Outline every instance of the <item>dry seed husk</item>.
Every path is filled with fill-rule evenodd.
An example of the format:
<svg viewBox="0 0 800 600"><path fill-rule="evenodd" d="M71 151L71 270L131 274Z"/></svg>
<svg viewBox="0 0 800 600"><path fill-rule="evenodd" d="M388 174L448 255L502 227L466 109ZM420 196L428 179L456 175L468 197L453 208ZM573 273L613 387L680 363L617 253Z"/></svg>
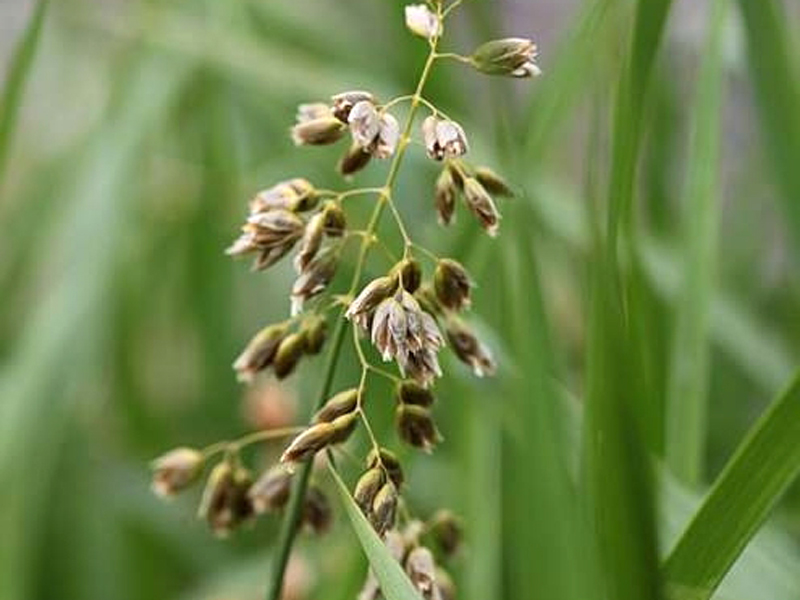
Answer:
<svg viewBox="0 0 800 600"><path fill-rule="evenodd" d="M434 275L434 287L438 301L442 305L452 310L461 310L468 307L471 303L471 289L473 285L471 278L464 267L456 261L451 259L439 259Z"/></svg>
<svg viewBox="0 0 800 600"><path fill-rule="evenodd" d="M374 467L367 470L359 479L354 490L353 495L354 499L365 515L369 516L376 495L385 482L385 475L382 469L378 467Z"/></svg>
<svg viewBox="0 0 800 600"><path fill-rule="evenodd" d="M358 388L352 388L340 392L331 397L319 411L315 415L313 419L313 423L326 422L330 422L339 417L352 412L356 409L358 397Z"/></svg>
<svg viewBox="0 0 800 600"><path fill-rule="evenodd" d="M370 516L370 520L377 533L381 535L393 527L395 521L398 497L397 490L392 481L388 481L380 488L373 501L372 508Z"/></svg>
<svg viewBox="0 0 800 600"><path fill-rule="evenodd" d="M395 454L384 448L382 448L378 451L371 449L366 458L366 464L367 468L383 467L390 479L399 490L404 481L404 476L401 465Z"/></svg>
<svg viewBox="0 0 800 600"><path fill-rule="evenodd" d="M161 497L171 496L193 484L199 477L202 472L204 464L204 458L202 453L192 448L182 447L172 450L154 460L151 466L153 472L152 489L155 494Z"/></svg>
<svg viewBox="0 0 800 600"><path fill-rule="evenodd" d="M279 465L269 469L261 475L249 489L248 496L256 514L280 510L286 505L290 495L292 474L285 468Z"/></svg>
<svg viewBox="0 0 800 600"><path fill-rule="evenodd" d="M293 333L284 338L279 345L273 361L273 367L275 375L279 379L283 379L292 373L303 354L305 349L305 339L302 333Z"/></svg>
<svg viewBox="0 0 800 600"><path fill-rule="evenodd" d="M403 380L397 386L397 398L399 403L415 405L426 407L430 407L435 401L435 397L431 391L412 380Z"/></svg>
<svg viewBox="0 0 800 600"><path fill-rule="evenodd" d="M397 278L398 282L402 282L402 285L405 290L412 294L420 287L422 276L422 270L418 261L412 258L405 258L394 266L389 275Z"/></svg>

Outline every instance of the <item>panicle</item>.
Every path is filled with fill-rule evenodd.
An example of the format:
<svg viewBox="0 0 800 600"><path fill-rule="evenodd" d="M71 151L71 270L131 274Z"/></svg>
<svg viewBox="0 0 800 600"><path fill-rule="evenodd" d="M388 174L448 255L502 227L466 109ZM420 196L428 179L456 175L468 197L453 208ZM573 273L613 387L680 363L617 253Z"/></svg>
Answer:
<svg viewBox="0 0 800 600"><path fill-rule="evenodd" d="M475 375L479 377L495 375L496 369L496 364L489 348L481 342L474 332L460 319L450 318L446 326L446 335L457 357L463 362L472 368Z"/></svg>
<svg viewBox="0 0 800 600"><path fill-rule="evenodd" d="M153 473L151 488L155 494L163 498L172 496L188 487L198 479L204 467L204 458L202 453L192 448L182 447L172 450L154 460L151 465Z"/></svg>
<svg viewBox="0 0 800 600"><path fill-rule="evenodd" d="M469 148L466 136L462 127L454 121L438 118L432 115L424 120L422 124L423 141L429 157L438 161L460 157L466 153Z"/></svg>
<svg viewBox="0 0 800 600"><path fill-rule="evenodd" d="M536 45L531 39L513 37L489 41L483 44L474 51L471 57L472 64L480 71L487 74L508 76L518 78L526 78L540 75L541 71L535 62L538 55Z"/></svg>

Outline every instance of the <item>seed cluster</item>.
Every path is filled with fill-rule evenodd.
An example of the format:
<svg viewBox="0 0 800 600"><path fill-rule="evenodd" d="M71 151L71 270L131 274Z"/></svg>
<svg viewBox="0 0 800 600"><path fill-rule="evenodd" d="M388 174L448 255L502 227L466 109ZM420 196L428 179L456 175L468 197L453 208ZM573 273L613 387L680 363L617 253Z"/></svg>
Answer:
<svg viewBox="0 0 800 600"><path fill-rule="evenodd" d="M253 337L233 364L239 380L250 383L267 371L279 380L291 374L305 356L316 354L325 347L331 312L340 307L339 318L352 324L353 345L363 371L358 385L337 392L319 407L308 426L285 431L264 431L199 450L179 447L154 461L153 490L168 497L198 481L211 458L221 453L223 457L211 468L198 512L220 536L261 514L280 511L293 502L300 502L301 523L315 533L326 531L332 519L331 505L319 483L292 495L294 467L347 441L362 423L371 445L351 495L424 599L454 598L454 584L436 561L456 553L461 537L461 524L450 512L439 512L425 524L412 518L402 496L405 479L399 458L376 440L365 410L368 376L389 378L394 384L394 413L397 436L408 446L430 453L443 439L432 415L436 399L432 387L442 373L440 354L446 346L479 377L496 373L493 355L463 318L471 306L474 281L464 266L453 258L439 257L410 239L392 192L402 156L415 132L415 117L418 107L429 111L416 130L426 154L440 168L432 188L432 201L441 226L452 224L459 198L489 236L497 235L500 217L495 198L513 196L512 188L490 168L466 161L470 146L464 128L421 95L432 63L449 57L487 74L521 78L538 75L535 44L528 39L510 38L483 43L469 57L437 51L447 17L462 1L431 0L404 8L408 30L427 40L431 51L416 93L382 102L370 91L352 90L333 95L329 101L300 104L290 137L297 146L335 145L349 134L350 141L336 168L347 180L374 160L393 160L383 188L357 188L340 191L321 189L302 177L289 178L255 194L249 204L249 213L238 237L226 251L233 257L254 255L253 269L261 272L291 254L296 276L289 295L289 318L266 326ZM404 241L402 257L365 283L361 279L369 248L382 242L375 233L383 211L388 205ZM292 435L278 462L255 477L242 463L239 450L247 444ZM352 240L360 240L360 252L349 291L331 289L346 246ZM376 195L374 213L365 229L353 228L345 208L345 199ZM382 598L377 578L370 572L359 598L363 600ZM372 365L361 343L367 338L382 361L395 364L396 372ZM411 104L403 129L392 112L402 101ZM340 349L341 333L329 363L334 370ZM430 538L437 554L422 542Z"/></svg>

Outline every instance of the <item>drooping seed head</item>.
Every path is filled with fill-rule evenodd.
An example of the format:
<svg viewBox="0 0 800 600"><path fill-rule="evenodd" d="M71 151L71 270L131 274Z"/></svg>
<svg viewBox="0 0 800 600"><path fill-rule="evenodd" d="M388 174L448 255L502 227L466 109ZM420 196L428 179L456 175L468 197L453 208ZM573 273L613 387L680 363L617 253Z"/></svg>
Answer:
<svg viewBox="0 0 800 600"><path fill-rule="evenodd" d="M329 501L326 494L316 485L310 485L304 499L302 515L302 523L311 529L313 533L319 535L324 533L329 529L333 519L333 512Z"/></svg>
<svg viewBox="0 0 800 600"><path fill-rule="evenodd" d="M323 422L312 425L296 436L283 453L280 459L280 463L295 463L304 461L312 457L319 451L331 444L336 437L338 433L333 423Z"/></svg>
<svg viewBox="0 0 800 600"><path fill-rule="evenodd" d="M371 101L363 100L356 103L352 108L348 117L348 121L354 142L365 148L370 149L374 141L379 134L381 127L381 118L374 104Z"/></svg>
<svg viewBox="0 0 800 600"><path fill-rule="evenodd" d="M323 206L321 211L324 217L324 222L325 234L330 237L341 237L345 232L347 228L347 221L345 213L340 204L333 201L327 201Z"/></svg>
<svg viewBox="0 0 800 600"><path fill-rule="evenodd" d="M362 101L368 102L374 105L376 101L375 97L370 92L359 90L345 92L332 96L331 100L332 104L332 114L343 123L347 124L349 121L349 116L352 109L356 104Z"/></svg>
<svg viewBox="0 0 800 600"><path fill-rule="evenodd" d="M436 427L430 412L427 407L407 404L399 404L396 410L396 428L401 439L410 445L431 454L435 445L442 440L441 436Z"/></svg>
<svg viewBox="0 0 800 600"><path fill-rule="evenodd" d="M452 513L446 510L439 510L432 518L430 524L430 531L434 539L439 547L445 555L450 556L458 552L463 540L463 528L460 520Z"/></svg>
<svg viewBox="0 0 800 600"><path fill-rule="evenodd" d="M422 278L422 270L418 261L413 258L408 257L395 264L391 270L389 275L396 278L398 282L402 284L403 289L412 294L419 288Z"/></svg>
<svg viewBox="0 0 800 600"><path fill-rule="evenodd" d="M404 478L402 468L399 461L395 455L385 448L381 448L377 452L373 447L368 454L365 462L367 469L380 468L386 472L389 478L398 489L403 486Z"/></svg>
<svg viewBox="0 0 800 600"><path fill-rule="evenodd" d="M323 292L335 274L338 265L339 255L337 248L330 247L319 253L307 266L294 282L291 294L291 312L294 317L301 312L305 301Z"/></svg>
<svg viewBox="0 0 800 600"><path fill-rule="evenodd" d="M340 392L331 397L314 416L312 421L313 423L330 422L343 415L353 412L357 406L359 391L357 388L351 388Z"/></svg>
<svg viewBox="0 0 800 600"><path fill-rule="evenodd" d="M387 481L380 488L373 501L370 517L371 522L378 535L382 536L387 531L393 527L395 522L398 497L397 490L392 481Z"/></svg>
<svg viewBox="0 0 800 600"><path fill-rule="evenodd" d="M515 195L513 191L503 178L489 168L484 166L475 167L475 177L488 193L497 196L502 196L511 197Z"/></svg>
<svg viewBox="0 0 800 600"><path fill-rule="evenodd" d="M237 380L249 383L253 381L257 373L263 370L273 363L279 347L287 334L288 328L285 323L268 325L254 336L233 364L233 368L237 371Z"/></svg>
<svg viewBox="0 0 800 600"><path fill-rule="evenodd" d="M276 465L263 473L251 486L248 492L248 496L256 514L276 511L284 508L290 497L292 475L284 466Z"/></svg>
<svg viewBox="0 0 800 600"><path fill-rule="evenodd" d="M473 177L466 177L464 180L464 195L467 206L477 218L485 231L492 237L496 236L499 224L500 216L491 197L481 184Z"/></svg>
<svg viewBox="0 0 800 600"><path fill-rule="evenodd" d="M318 102L316 103L308 103L300 104L297 109L296 118L296 123L305 123L322 118L328 117L333 114L331 109L327 104Z"/></svg>
<svg viewBox="0 0 800 600"><path fill-rule="evenodd" d="M434 287L438 301L441 305L453 310L461 310L470 306L471 302L471 289L473 285L471 278L464 267L456 261L451 259L440 259L437 263L434 275Z"/></svg>
<svg viewBox="0 0 800 600"><path fill-rule="evenodd" d="M472 62L476 69L487 74L508 76L518 78L526 78L540 75L541 71L535 63L537 56L537 46L532 40L523 38L506 38L487 42L478 47L471 56Z"/></svg>
<svg viewBox="0 0 800 600"><path fill-rule="evenodd" d="M407 344L407 317L402 305L394 295L382 301L377 307L372 321L371 336L371 341L380 354L384 361L389 361L398 356L404 356L408 353Z"/></svg>
<svg viewBox="0 0 800 600"><path fill-rule="evenodd" d="M181 447L172 450L154 460L151 465L153 476L151 486L152 491L160 497L164 498L172 496L188 487L196 481L202 472L204 464L204 458L201 452L187 447Z"/></svg>
<svg viewBox="0 0 800 600"><path fill-rule="evenodd" d="M359 413L354 411L337 417L331 421L331 425L335 428L329 444L338 444L347 441L355 429L359 421Z"/></svg>
<svg viewBox="0 0 800 600"><path fill-rule="evenodd" d="M397 287L397 281L395 277L386 276L375 279L365 286L355 299L350 304L344 316L363 329L367 329L370 319L372 313L381 302L393 294Z"/></svg>
<svg viewBox="0 0 800 600"><path fill-rule="evenodd" d="M214 533L221 537L227 536L230 532L253 515L253 508L247 493L252 482L250 474L246 469L232 465L227 460L216 465L210 474L203 493L198 512L198 517L206 520Z"/></svg>
<svg viewBox="0 0 800 600"><path fill-rule="evenodd" d="M435 208L436 208L439 224L445 226L450 225L453 220L458 190L450 170L445 167L441 172L436 181L434 191Z"/></svg>
<svg viewBox="0 0 800 600"><path fill-rule="evenodd" d="M337 142L343 135L346 130L345 126L335 117L331 115L318 118L311 120L298 123L291 128L291 136L294 144L298 146L307 145L328 145Z"/></svg>
<svg viewBox="0 0 800 600"><path fill-rule="evenodd" d="M427 39L431 39L437 37L441 34L441 23L437 15L427 6L422 3L417 5L409 5L405 7L405 22L407 27L413 34Z"/></svg>
<svg viewBox="0 0 800 600"><path fill-rule="evenodd" d="M298 332L286 336L279 344L272 363L275 376L279 379L283 379L293 372L304 352L305 348L305 338L303 334Z"/></svg>
<svg viewBox="0 0 800 600"><path fill-rule="evenodd" d="M294 265L297 272L302 273L317 254L321 247L325 233L325 216L321 211L312 216L306 225L298 253L295 258Z"/></svg>
<svg viewBox="0 0 800 600"><path fill-rule="evenodd" d="M340 174L346 177L351 175L365 168L372 157L372 153L357 143L353 142L350 147L345 153L340 160L337 167Z"/></svg>
<svg viewBox="0 0 800 600"><path fill-rule="evenodd" d="M415 381L411 380L404 380L397 384L396 393L398 403L428 407L432 406L435 401L435 397L432 392Z"/></svg>
<svg viewBox="0 0 800 600"><path fill-rule="evenodd" d="M313 209L319 200L315 187L308 181L302 178L296 178L283 181L268 189L260 191L250 202L250 213L254 214L279 209L295 212L301 212Z"/></svg>
<svg viewBox="0 0 800 600"><path fill-rule="evenodd" d="M365 515L369 518L374 500L378 492L385 482L386 478L383 470L379 467L374 467L367 470L359 479L352 496Z"/></svg>
<svg viewBox="0 0 800 600"><path fill-rule="evenodd" d="M439 599L438 590L436 583L436 565L432 554L430 550L423 546L418 546L409 552L405 562L405 569L413 585L420 593L425 600Z"/></svg>
<svg viewBox="0 0 800 600"><path fill-rule="evenodd" d="M380 118L380 122L378 134L374 141L372 153L377 159L386 159L390 157L395 153L399 140L400 134L400 130L398 122L395 117L386 112L382 112Z"/></svg>
<svg viewBox="0 0 800 600"><path fill-rule="evenodd" d="M495 375L496 369L496 364L488 347L483 344L471 329L458 319L449 319L446 328L447 337L457 356L460 360L472 368L475 375L479 377Z"/></svg>
<svg viewBox="0 0 800 600"><path fill-rule="evenodd" d="M423 141L429 157L438 161L455 158L463 155L470 149L463 129L456 121L446 120L441 120L431 115L424 120L422 126Z"/></svg>
<svg viewBox="0 0 800 600"><path fill-rule="evenodd" d="M321 315L311 314L303 320L300 330L305 339L304 353L311 355L318 354L321 350L326 339L327 331L327 322Z"/></svg>

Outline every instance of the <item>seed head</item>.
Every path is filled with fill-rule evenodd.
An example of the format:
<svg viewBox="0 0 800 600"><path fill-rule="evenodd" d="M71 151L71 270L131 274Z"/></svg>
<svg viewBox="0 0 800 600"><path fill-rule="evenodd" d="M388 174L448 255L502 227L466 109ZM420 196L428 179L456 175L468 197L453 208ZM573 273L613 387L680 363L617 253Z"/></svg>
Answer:
<svg viewBox="0 0 800 600"><path fill-rule="evenodd" d="M325 493L317 485L311 485L308 489L303 505L302 522L311 529L313 533L319 535L324 533L329 529L332 522L333 514L329 501Z"/></svg>
<svg viewBox="0 0 800 600"><path fill-rule="evenodd" d="M446 158L450 159L464 155L468 150L467 139L462 127L454 121L446 120L441 120L431 115L424 120L422 126L423 139L428 156L435 160L440 161Z"/></svg>
<svg viewBox="0 0 800 600"><path fill-rule="evenodd" d="M321 293L327 286L335 274L339 258L338 249L329 247L318 255L309 263L304 271L296 279L291 292L291 312L293 316L301 313L305 301Z"/></svg>
<svg viewBox="0 0 800 600"><path fill-rule="evenodd" d="M403 380L397 385L396 394L398 403L426 407L432 406L435 401L435 397L431 391L412 380Z"/></svg>
<svg viewBox="0 0 800 600"><path fill-rule="evenodd" d="M386 276L375 279L365 286L359 294L350 304L344 316L363 329L368 329L373 312L381 302L393 294L397 287L397 281L395 277L389 276Z"/></svg>
<svg viewBox="0 0 800 600"><path fill-rule="evenodd" d="M370 520L377 533L381 536L387 531L394 526L396 515L398 497L396 488L392 481L387 481L379 490L374 498L370 515Z"/></svg>
<svg viewBox="0 0 800 600"><path fill-rule="evenodd" d="M514 192L506 182L499 175L489 168L484 166L475 167L475 177L488 193L498 196L503 196L510 197L514 196Z"/></svg>
<svg viewBox="0 0 800 600"><path fill-rule="evenodd" d="M323 242L325 231L325 216L323 212L319 212L312 216L306 225L305 230L300 245L299 251L295 258L294 265L297 272L302 273L317 254Z"/></svg>
<svg viewBox="0 0 800 600"><path fill-rule="evenodd" d="M272 265L291 250L304 233L305 225L303 219L286 209L274 209L266 212L252 213L242 228L243 234L225 251L228 255L239 256L254 252L260 253L253 267L259 271Z"/></svg>
<svg viewBox="0 0 800 600"><path fill-rule="evenodd" d="M341 237L344 233L347 227L347 222L345 213L341 206L337 203L333 201L327 201L322 208L322 213L324 217L325 234L330 237Z"/></svg>
<svg viewBox="0 0 800 600"><path fill-rule="evenodd" d="M303 320L301 327L301 332L304 337L305 342L304 351L306 354L313 355L320 352L326 339L327 323L324 318L319 315L311 314Z"/></svg>
<svg viewBox="0 0 800 600"><path fill-rule="evenodd" d="M271 188L259 192L250 202L250 210L251 214L259 213L279 209L287 210L293 212L301 212L313 209L316 205L319 198L313 185L301 177L280 182Z"/></svg>
<svg viewBox="0 0 800 600"><path fill-rule="evenodd" d="M449 319L446 328L446 333L449 341L459 359L472 368L475 375L479 377L495 375L496 369L496 364L490 351L464 323L457 319Z"/></svg>
<svg viewBox="0 0 800 600"><path fill-rule="evenodd" d="M280 343L275 354L273 361L273 368L275 375L278 379L282 379L291 374L305 351L305 336L300 332L287 335Z"/></svg>
<svg viewBox="0 0 800 600"><path fill-rule="evenodd" d="M296 146L307 145L328 145L337 142L343 135L346 129L344 125L333 115L316 118L308 121L299 122L291 128L291 137Z"/></svg>
<svg viewBox="0 0 800 600"><path fill-rule="evenodd" d="M346 177L355 173L361 170L367 166L372 156L370 152L357 143L353 142L347 152L343 155L338 164L338 170L340 174Z"/></svg>
<svg viewBox="0 0 800 600"><path fill-rule="evenodd" d="M281 463L293 463L305 461L330 444L337 434L336 430L333 423L323 422L311 426L306 429L297 436L294 439L283 453L280 460Z"/></svg>
<svg viewBox="0 0 800 600"><path fill-rule="evenodd" d="M460 263L451 259L439 259L434 275L434 287L438 301L443 306L452 310L461 310L470 306L471 302L470 294L473 283L468 273Z"/></svg>
<svg viewBox="0 0 800 600"><path fill-rule="evenodd" d="M445 510L440 510L432 517L430 525L430 530L434 539L439 547L445 555L451 556L457 552L461 546L463 538L463 530L462 525L459 519L449 511Z"/></svg>
<svg viewBox="0 0 800 600"><path fill-rule="evenodd" d="M395 117L384 111L380 117L380 125L378 134L373 144L373 155L379 159L386 159L390 157L395 153L399 140L400 132L399 125Z"/></svg>
<svg viewBox="0 0 800 600"><path fill-rule="evenodd" d="M466 203L468 207L478 219L481 225L488 234L493 237L497 235L498 225L500 216L491 197L482 185L473 177L466 177L464 180L464 194Z"/></svg>
<svg viewBox="0 0 800 600"><path fill-rule="evenodd" d="M430 550L422 546L418 546L409 552L405 562L405 569L413 585L420 593L425 600L440 600L439 592L436 582L436 565L432 554Z"/></svg>
<svg viewBox="0 0 800 600"><path fill-rule="evenodd" d="M417 5L409 5L405 7L405 20L407 28L415 35L429 39L439 36L441 33L441 24L437 15L423 4Z"/></svg>
<svg viewBox="0 0 800 600"><path fill-rule="evenodd" d="M331 116L333 114L330 107L324 103L319 102L315 103L309 103L299 104L296 117L296 123L306 123L314 120Z"/></svg>
<svg viewBox="0 0 800 600"><path fill-rule="evenodd" d="M395 264L390 272L390 276L396 278L398 282L402 282L402 288L412 294L420 287L422 276L422 270L418 261L412 258L406 258Z"/></svg>
<svg viewBox="0 0 800 600"><path fill-rule="evenodd" d="M354 499L365 515L369 517L371 512L373 503L376 495L385 482L385 475L383 470L377 466L369 469L361 476L356 485L353 495Z"/></svg>
<svg viewBox="0 0 800 600"><path fill-rule="evenodd" d="M371 148L374 140L379 134L381 127L381 119L375 106L370 100L363 100L356 103L349 112L348 121L354 142L365 148Z"/></svg>
<svg viewBox="0 0 800 600"><path fill-rule="evenodd" d="M439 224L445 226L450 225L453 219L458 190L450 170L444 167L437 179L434 190L435 207L437 212Z"/></svg>
<svg viewBox="0 0 800 600"><path fill-rule="evenodd" d="M204 458L201 452L187 447L181 447L172 450L154 460L151 465L153 476L151 488L154 493L163 498L172 496L193 484L202 472L204 464Z"/></svg>
<svg viewBox="0 0 800 600"><path fill-rule="evenodd" d="M366 457L366 465L369 470L377 467L383 469L387 474L389 478L399 490L404 481L404 477L400 463L396 456L391 452L385 448L381 448L377 452L373 447Z"/></svg>
<svg viewBox="0 0 800 600"><path fill-rule="evenodd" d="M279 346L286 336L288 328L286 324L282 323L267 326L254 336L233 364L239 381L250 383L254 380L256 374L272 364L276 356Z"/></svg>
<svg viewBox="0 0 800 600"><path fill-rule="evenodd" d="M344 443L352 434L358 424L359 416L357 412L354 411L349 413L339 416L332 420L331 424L334 428L334 432L329 443L332 444Z"/></svg>
<svg viewBox="0 0 800 600"><path fill-rule="evenodd" d="M257 515L282 509L287 503L290 495L292 474L283 466L276 465L263 473L249 489L248 495L254 511Z"/></svg>
<svg viewBox="0 0 800 600"><path fill-rule="evenodd" d="M521 38L505 38L484 43L476 49L472 55L472 62L476 69L487 74L508 76L518 78L524 78L541 75L541 71L535 63L537 56L537 46L532 40Z"/></svg>
<svg viewBox="0 0 800 600"><path fill-rule="evenodd" d="M206 520L215 534L221 537L227 536L230 532L253 515L253 508L247 493L252 482L249 472L244 468L232 465L227 460L216 465L210 474L204 490L198 512L198 517Z"/></svg>
<svg viewBox="0 0 800 600"><path fill-rule="evenodd" d="M399 436L407 443L426 452L431 453L435 445L443 440L434 423L430 412L426 407L408 404L399 404L396 410L396 425Z"/></svg>
<svg viewBox="0 0 800 600"><path fill-rule="evenodd" d="M374 96L369 92L358 90L344 92L336 95L331 98L332 106L332 114L346 125L349 121L349 116L352 109L357 102L365 101L375 105L376 100Z"/></svg>
<svg viewBox="0 0 800 600"><path fill-rule="evenodd" d="M352 412L356 409L359 392L357 388L353 388L339 392L331 397L319 411L314 415L312 423L330 422L339 417Z"/></svg>

